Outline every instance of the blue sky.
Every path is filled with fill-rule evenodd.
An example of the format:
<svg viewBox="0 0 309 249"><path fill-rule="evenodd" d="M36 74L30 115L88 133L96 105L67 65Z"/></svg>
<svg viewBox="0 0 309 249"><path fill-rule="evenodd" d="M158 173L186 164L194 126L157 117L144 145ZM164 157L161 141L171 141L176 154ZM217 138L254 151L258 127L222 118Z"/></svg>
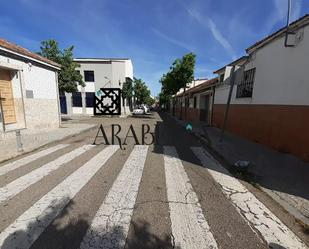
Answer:
<svg viewBox="0 0 309 249"><path fill-rule="evenodd" d="M62 48L75 45L75 57L129 57L133 61L135 77L142 78L147 84L155 96L160 90L159 78L167 71L174 60L191 51L197 55L195 78L213 77L212 72L234 59L243 55L247 47L279 28L285 25L286 20L287 0L152 0L10 0L1 3L0 14L0 37L10 41L34 51L39 51L40 41L51 38L57 40ZM292 0L292 21L309 12L309 0Z"/></svg>

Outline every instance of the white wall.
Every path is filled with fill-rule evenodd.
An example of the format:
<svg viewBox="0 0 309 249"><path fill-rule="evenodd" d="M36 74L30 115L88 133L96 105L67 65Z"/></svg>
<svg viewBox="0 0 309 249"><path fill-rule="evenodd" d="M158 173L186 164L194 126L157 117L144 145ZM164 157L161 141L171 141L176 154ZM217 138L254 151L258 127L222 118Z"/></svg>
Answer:
<svg viewBox="0 0 309 249"><path fill-rule="evenodd" d="M8 63L8 65L17 66L22 69L22 75L24 79L25 86L25 90L32 90L33 92L34 98L45 99L57 99L57 95L56 76L55 72L33 64L26 63L20 60L12 59L2 55L0 55L0 62ZM17 90L19 87L19 79L13 78L13 88ZM20 94L16 91L16 96ZM14 94L15 97L15 91Z"/></svg>
<svg viewBox="0 0 309 249"><path fill-rule="evenodd" d="M133 68L132 61L130 60L126 60L125 63L126 64L125 67L125 77L128 77L132 79L133 81L133 74L134 76L133 72Z"/></svg>
<svg viewBox="0 0 309 249"><path fill-rule="evenodd" d="M113 87L118 88L122 88L122 85L125 81L126 70L126 66L125 61L112 61L112 79Z"/></svg>
<svg viewBox="0 0 309 249"><path fill-rule="evenodd" d="M95 82L86 82L85 92L93 92L103 87L107 88L110 87L119 88L119 80L121 83L125 82L125 77L129 77L133 79L133 68L131 60L115 60L111 61L107 61L87 62L77 61L80 65L79 69L84 80L84 71L94 71ZM78 89L80 91L83 89L79 86Z"/></svg>
<svg viewBox="0 0 309 249"><path fill-rule="evenodd" d="M34 63L27 63L21 60L11 58L6 56L0 55L0 64L9 68L17 68L19 71L19 75L15 74L12 80L13 92L15 108L15 112L17 117L17 123L11 124L6 127L8 130L27 127L29 132L34 131L38 132L41 129L55 128L59 126L58 97L58 93L56 77L56 73L54 69L47 69L46 67L42 67L38 64ZM33 98L26 98L26 90L33 91ZM24 123L24 119L26 119L26 124Z"/></svg>
<svg viewBox="0 0 309 249"><path fill-rule="evenodd" d="M103 87L106 88L112 87L113 88L122 88L122 85L125 81L126 76L133 79L133 68L131 60L114 60L110 61L106 60L107 61L95 61L97 62L89 61L90 62L82 61L77 61L80 65L80 67L76 69L79 70L84 80L84 71L94 71L94 82L85 82L86 86L83 88L78 85L78 90L88 92L94 92L98 90ZM73 108L73 114L82 114L82 108ZM85 114L93 114L93 110L92 112L88 107ZM129 113L129 109L126 105L125 113ZM124 108L121 102L122 108L122 113Z"/></svg>
<svg viewBox="0 0 309 249"><path fill-rule="evenodd" d="M309 79L308 75L309 69L309 25L303 29L304 35L303 40L295 47L288 48L284 47L284 37L276 40L257 50L255 54L253 54L250 62L245 66L245 70L256 68L252 98L244 98L236 99L236 85L234 89L231 103L236 104L264 104L287 105L309 105ZM226 104L229 89L228 87L216 87L215 104Z"/></svg>
<svg viewBox="0 0 309 249"><path fill-rule="evenodd" d="M85 92L93 92L103 87L110 87L109 79L112 80L112 70L111 63L107 62L102 63L98 62L94 62L90 63L86 62L78 62L80 65L79 69L84 81L84 71L94 71L94 82L84 82L86 83ZM78 87L79 91L81 91L81 87Z"/></svg>

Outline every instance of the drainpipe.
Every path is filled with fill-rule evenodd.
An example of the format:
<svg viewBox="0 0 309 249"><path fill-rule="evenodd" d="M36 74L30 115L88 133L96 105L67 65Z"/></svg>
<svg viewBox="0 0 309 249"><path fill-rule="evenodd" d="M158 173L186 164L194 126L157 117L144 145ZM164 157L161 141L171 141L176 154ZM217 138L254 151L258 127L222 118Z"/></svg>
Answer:
<svg viewBox="0 0 309 249"><path fill-rule="evenodd" d="M211 116L210 125L212 125L213 117L214 102L215 100L215 85L213 86L213 90L212 95L213 93L212 99L212 103Z"/></svg>
<svg viewBox="0 0 309 249"><path fill-rule="evenodd" d="M2 102L1 91L0 92L0 120L2 124L3 133L5 130L4 120L3 111Z"/></svg>
<svg viewBox="0 0 309 249"><path fill-rule="evenodd" d="M285 44L284 42L285 47L293 47L293 45L288 45L288 37L290 33L289 31L290 17L291 4L291 0L288 0L288 5L287 20L286 29L285 40Z"/></svg>
<svg viewBox="0 0 309 249"><path fill-rule="evenodd" d="M17 73L20 80L20 90L22 98L23 111L24 123L24 129L27 129L27 122L26 115L25 104L24 95L25 97L24 86L25 84L24 79L23 70L19 71Z"/></svg>
<svg viewBox="0 0 309 249"><path fill-rule="evenodd" d="M61 127L61 116L60 101L59 91L58 78L58 73L56 70L55 74L56 84L56 91L57 99L58 115L58 126Z"/></svg>

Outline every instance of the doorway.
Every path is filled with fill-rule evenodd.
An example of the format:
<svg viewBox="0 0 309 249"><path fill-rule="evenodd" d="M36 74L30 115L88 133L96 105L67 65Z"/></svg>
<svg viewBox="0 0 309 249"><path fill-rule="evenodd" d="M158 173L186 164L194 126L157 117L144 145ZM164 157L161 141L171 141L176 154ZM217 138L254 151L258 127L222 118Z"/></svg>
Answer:
<svg viewBox="0 0 309 249"><path fill-rule="evenodd" d="M1 113L2 119L5 125L7 124L11 124L16 123L16 117L14 101L12 85L11 78L11 72L10 70L0 69L0 95L1 109Z"/></svg>
<svg viewBox="0 0 309 249"><path fill-rule="evenodd" d="M210 105L211 95L209 94L205 95L201 95L200 98L200 121L206 122L207 125L211 124L210 123Z"/></svg>

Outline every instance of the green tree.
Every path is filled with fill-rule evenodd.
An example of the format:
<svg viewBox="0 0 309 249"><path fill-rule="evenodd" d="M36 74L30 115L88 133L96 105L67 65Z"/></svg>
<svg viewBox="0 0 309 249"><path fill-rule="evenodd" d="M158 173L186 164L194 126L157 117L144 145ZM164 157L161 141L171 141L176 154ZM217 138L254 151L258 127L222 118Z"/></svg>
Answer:
<svg viewBox="0 0 309 249"><path fill-rule="evenodd" d="M147 98L150 96L150 91L145 83L145 82L141 81L143 80L141 79L134 78L134 95L136 102L136 104L142 104L146 103Z"/></svg>
<svg viewBox="0 0 309 249"><path fill-rule="evenodd" d="M145 103L149 106L151 106L155 103L155 99L151 96L149 95L146 99Z"/></svg>
<svg viewBox="0 0 309 249"><path fill-rule="evenodd" d="M175 60L167 73L163 75L160 81L161 85L160 101L160 105L167 105L174 94L175 95L182 87L185 93L188 83L192 82L194 79L194 70L195 66L196 54L190 53L185 55L180 59ZM182 106L181 108L181 116L182 114Z"/></svg>
<svg viewBox="0 0 309 249"><path fill-rule="evenodd" d="M133 82L131 78L126 77L126 79L124 83L123 84L122 91L123 107L125 104L125 100L127 100L129 104L131 110L132 106L133 89Z"/></svg>
<svg viewBox="0 0 309 249"><path fill-rule="evenodd" d="M47 40L41 42L40 51L38 54L51 60L61 65L61 69L58 76L59 82L58 81L59 86L59 90L61 93L68 92L77 92L77 85L85 86L85 83L83 82L81 74L75 69L80 66L78 63L74 62L74 58L73 53L74 46L70 46L70 47L61 51L59 48L58 42L54 40Z"/></svg>

